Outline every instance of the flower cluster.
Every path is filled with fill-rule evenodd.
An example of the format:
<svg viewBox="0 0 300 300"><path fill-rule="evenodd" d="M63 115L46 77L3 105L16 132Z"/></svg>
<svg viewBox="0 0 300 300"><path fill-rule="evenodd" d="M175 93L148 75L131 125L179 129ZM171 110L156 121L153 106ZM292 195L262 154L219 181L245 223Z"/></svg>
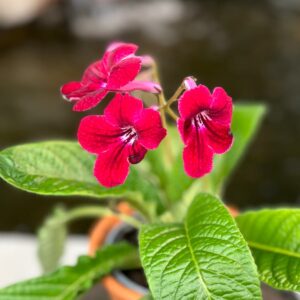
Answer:
<svg viewBox="0 0 300 300"><path fill-rule="evenodd" d="M209 173L212 169L213 155L226 152L231 146L233 139L230 130L232 111L232 103L231 99L222 88L215 88L212 93L203 85L197 85L192 77L187 77L176 93L169 101L165 101L161 87L158 83L150 81L140 81L136 79L142 67L151 63L150 68L155 68L155 62L148 56L137 56L136 52L138 48L135 44L121 43L113 43L106 50L101 60L94 62L86 69L81 80L67 83L60 89L64 98L74 103L73 110L78 111L84 111L92 108L102 101L109 92L116 94L106 107L102 115L90 115L83 118L80 123L78 131L78 140L81 146L89 152L97 155L94 170L94 175L103 186L110 187L123 184L128 176L130 164L137 164L144 158L148 150L155 150L167 134L167 126L165 113L169 113L171 117L175 118L181 138L185 146L183 151L184 169L189 176L197 178ZM131 91L140 90L157 94L160 100L158 107L145 108L142 99L132 96ZM179 118L170 106L173 102L178 100Z"/></svg>

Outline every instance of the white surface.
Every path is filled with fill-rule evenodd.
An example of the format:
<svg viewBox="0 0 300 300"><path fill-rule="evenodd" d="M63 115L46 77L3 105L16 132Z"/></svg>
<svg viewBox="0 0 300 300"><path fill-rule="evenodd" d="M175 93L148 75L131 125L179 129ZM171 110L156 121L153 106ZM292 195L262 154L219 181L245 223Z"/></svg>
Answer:
<svg viewBox="0 0 300 300"><path fill-rule="evenodd" d="M0 234L0 287L2 287L18 281L30 278L41 274L41 271L37 257L37 245L35 237L31 235L13 234ZM88 244L87 236L72 236L68 238L67 245L64 257L62 259L62 264L66 265L71 265L75 263L78 256L87 254Z"/></svg>

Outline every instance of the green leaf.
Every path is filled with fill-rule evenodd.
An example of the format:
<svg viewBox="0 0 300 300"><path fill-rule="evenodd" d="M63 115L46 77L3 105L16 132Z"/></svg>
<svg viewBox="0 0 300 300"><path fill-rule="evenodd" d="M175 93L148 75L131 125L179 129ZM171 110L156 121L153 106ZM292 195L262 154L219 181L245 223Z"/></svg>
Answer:
<svg viewBox="0 0 300 300"><path fill-rule="evenodd" d="M71 267L62 267L57 271L48 275L18 283L0 290L0 300L74 300L77 296L90 288L95 281L100 279L104 276L108 274L113 270L117 268L135 268L139 266L138 254L136 250L133 246L126 244L118 244L105 247L98 252L94 258L85 256L80 257L76 265Z"/></svg>
<svg viewBox="0 0 300 300"><path fill-rule="evenodd" d="M236 219L241 231L248 243L251 249L257 265L261 280L275 288L283 290L291 290L300 292L300 209L267 209L254 212L249 212L239 215Z"/></svg>
<svg viewBox="0 0 300 300"><path fill-rule="evenodd" d="M234 138L234 142L232 148L225 154L215 156L213 172L208 176L211 184L213 193L220 194L233 171L245 153L248 146L255 135L266 111L266 107L261 104L236 104L234 108L232 126L232 131Z"/></svg>
<svg viewBox="0 0 300 300"><path fill-rule="evenodd" d="M145 213L155 209L154 205L160 205L160 197L155 185L151 182L140 172L132 167L129 177L124 185L108 189L101 186L96 180L93 175L93 168L95 157L89 154L80 147L76 142L56 141L48 141L17 146L6 149L0 152L0 176L7 182L20 189L39 194L68 196L73 195L97 197L98 198L119 197L123 197ZM149 201L147 207L143 209L143 200Z"/></svg>
<svg viewBox="0 0 300 300"><path fill-rule="evenodd" d="M67 228L66 224L63 219L66 215L65 210L61 207L57 207L54 211L52 215L47 218L42 226L38 232L38 256L43 269L46 274L53 271L58 267L60 259L64 251L64 248L67 235Z"/></svg>
<svg viewBox="0 0 300 300"><path fill-rule="evenodd" d="M172 300L193 299L203 300L212 299L237 299L250 300L261 299L260 285L253 259L246 243L233 220L221 202L216 198L207 194L202 194L197 196L189 208L184 223L146 225L142 228L139 238L141 259L147 278L154 299L168 299Z"/></svg>

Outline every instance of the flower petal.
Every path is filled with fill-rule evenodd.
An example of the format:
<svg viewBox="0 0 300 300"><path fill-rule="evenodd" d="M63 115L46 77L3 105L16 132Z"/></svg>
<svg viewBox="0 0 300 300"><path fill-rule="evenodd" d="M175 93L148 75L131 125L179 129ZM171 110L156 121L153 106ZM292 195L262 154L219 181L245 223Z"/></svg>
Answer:
<svg viewBox="0 0 300 300"><path fill-rule="evenodd" d="M140 115L140 119L136 122L134 126L137 132L139 142L147 149L153 149L157 148L162 140L167 134L166 129L162 127L162 124L159 112L155 111L154 109L148 108L149 109L144 109Z"/></svg>
<svg viewBox="0 0 300 300"><path fill-rule="evenodd" d="M178 106L179 112L181 117L185 119L190 118L194 116L200 112L200 111L208 109L212 100L212 98L209 90L206 86L202 85L197 86L197 87L187 91L180 97Z"/></svg>
<svg viewBox="0 0 300 300"><path fill-rule="evenodd" d="M100 154L99 155L96 161L94 169L94 174L98 181L104 186L110 188L124 183L127 177L129 172L128 149L131 146L121 143L111 148L107 151Z"/></svg>
<svg viewBox="0 0 300 300"><path fill-rule="evenodd" d="M95 83L99 84L99 86L100 88L102 83L106 80L107 76L107 72L103 69L102 62L103 61L96 61L88 66L83 75L82 79L82 83L84 84Z"/></svg>
<svg viewBox="0 0 300 300"><path fill-rule="evenodd" d="M108 121L115 125L120 127L124 127L129 125L133 125L137 119L139 119L141 113L143 109L143 102L139 99L132 96L128 94L117 94L110 102L103 112Z"/></svg>
<svg viewBox="0 0 300 300"><path fill-rule="evenodd" d="M62 95L66 100L70 100L72 94L77 91L81 89L82 88L82 84L79 82L73 81L75 82L70 82L65 84L61 87L60 91Z"/></svg>
<svg viewBox="0 0 300 300"><path fill-rule="evenodd" d="M62 86L61 91L62 94L64 98L71 101L75 101L78 100L86 95L90 93L93 93L98 90L98 85L93 84L83 85L82 83L78 82L71 82Z"/></svg>
<svg viewBox="0 0 300 300"><path fill-rule="evenodd" d="M201 129L192 128L191 135L186 146L183 151L184 168L186 173L190 176L196 178L203 176L208 173L212 170L213 152L211 148L207 144L206 138Z"/></svg>
<svg viewBox="0 0 300 300"><path fill-rule="evenodd" d="M121 88L123 86L127 84L135 78L139 72L141 68L141 59L137 57L132 57L121 60L118 64L114 65L108 78L107 85L107 89L112 90L117 90Z"/></svg>
<svg viewBox="0 0 300 300"><path fill-rule="evenodd" d="M141 90L146 92L155 93L160 93L162 89L160 85L156 83L148 81L133 81L120 88L121 91L128 91Z"/></svg>
<svg viewBox="0 0 300 300"><path fill-rule="evenodd" d="M183 120L185 119L179 118L177 121L177 127L180 134L181 138L185 145L187 144L188 140L191 135L191 130L194 130L191 124L191 119Z"/></svg>
<svg viewBox="0 0 300 300"><path fill-rule="evenodd" d="M216 122L213 120L205 118L202 119L204 126L205 124L205 128L203 128L203 132L206 136L207 141L208 145L212 148L215 153L220 154L221 154L227 151L231 146L233 141L233 137L230 131L230 126L226 125Z"/></svg>
<svg viewBox="0 0 300 300"><path fill-rule="evenodd" d="M137 45L129 43L115 42L111 44L110 44L107 49L103 57L103 66L107 69L105 70L110 71L113 66L118 63L125 58L132 55L137 51L138 47Z"/></svg>
<svg viewBox="0 0 300 300"><path fill-rule="evenodd" d="M83 148L89 152L96 154L106 151L112 147L120 143L121 139L122 131L121 129L112 125L106 121L104 116L96 115L90 115L92 116L87 116L82 119L80 123L77 135L79 143Z"/></svg>
<svg viewBox="0 0 300 300"><path fill-rule="evenodd" d="M129 151L129 162L132 164L136 164L140 162L145 156L147 152L147 149L142 146L138 141L135 141L132 145Z"/></svg>
<svg viewBox="0 0 300 300"><path fill-rule="evenodd" d="M90 109L94 107L100 102L101 102L108 92L106 90L102 89L99 90L91 93L89 93L87 94L79 100L76 103L73 107L73 111L85 111Z"/></svg>
<svg viewBox="0 0 300 300"><path fill-rule="evenodd" d="M214 120L220 122L224 124L229 124L231 123L232 115L232 101L231 97L229 97L224 89L220 87L218 87L214 89L212 96L212 100L209 112L209 116Z"/></svg>

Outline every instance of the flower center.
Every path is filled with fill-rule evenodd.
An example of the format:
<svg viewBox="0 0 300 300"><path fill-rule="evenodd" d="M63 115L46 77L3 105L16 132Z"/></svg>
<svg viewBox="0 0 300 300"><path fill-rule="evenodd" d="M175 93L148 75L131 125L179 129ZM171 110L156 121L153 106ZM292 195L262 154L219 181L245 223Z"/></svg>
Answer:
<svg viewBox="0 0 300 300"><path fill-rule="evenodd" d="M207 110L205 110L201 112L196 115L192 120L192 125L193 125L198 128L204 127L205 125L205 121L207 120L211 120L211 119L208 114Z"/></svg>
<svg viewBox="0 0 300 300"><path fill-rule="evenodd" d="M123 128L123 133L121 137L121 139L124 143L128 144L127 143L133 144L136 141L137 137L137 133L134 127L130 126L128 126Z"/></svg>
<svg viewBox="0 0 300 300"><path fill-rule="evenodd" d="M100 88L106 88L107 84L105 81L103 81L99 84L100 86Z"/></svg>

